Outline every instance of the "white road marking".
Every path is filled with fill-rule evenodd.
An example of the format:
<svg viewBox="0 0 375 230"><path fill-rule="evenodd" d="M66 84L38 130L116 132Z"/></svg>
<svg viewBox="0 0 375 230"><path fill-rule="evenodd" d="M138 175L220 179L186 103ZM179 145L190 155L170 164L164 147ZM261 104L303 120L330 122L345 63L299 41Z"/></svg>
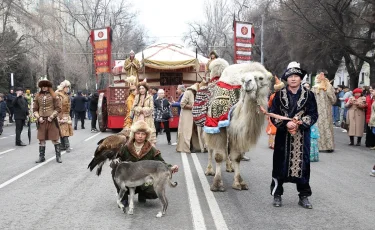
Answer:
<svg viewBox="0 0 375 230"><path fill-rule="evenodd" d="M4 154L11 151L16 150L14 149L10 149L2 152L0 152L0 155Z"/></svg>
<svg viewBox="0 0 375 230"><path fill-rule="evenodd" d="M11 137L16 136L14 135L16 134L12 134L12 135L9 136Z"/></svg>
<svg viewBox="0 0 375 230"><path fill-rule="evenodd" d="M56 156L54 156L42 163L40 163L34 167L20 174L5 182L1 184L0 185L0 189L3 188L17 180L32 172L48 163L56 158ZM62 151L61 154L62 155L66 153L66 151Z"/></svg>
<svg viewBox="0 0 375 230"><path fill-rule="evenodd" d="M1 137L0 139L6 139L8 137Z"/></svg>
<svg viewBox="0 0 375 230"><path fill-rule="evenodd" d="M199 179L201 183L212 215L216 228L217 229L224 230L228 230L228 228L221 211L212 191L211 192L209 184L208 182L201 165L196 154L197 153L191 153L195 167L197 171Z"/></svg>
<svg viewBox="0 0 375 230"><path fill-rule="evenodd" d="M206 229L206 227L205 223L198 197L193 178L189 163L187 157L186 153L181 153L182 160L184 171L186 182L189 199L191 213L193 218L194 229L199 230L203 229L202 230Z"/></svg>
<svg viewBox="0 0 375 230"><path fill-rule="evenodd" d="M100 132L84 140L85 142L99 135L100 134L102 134Z"/></svg>

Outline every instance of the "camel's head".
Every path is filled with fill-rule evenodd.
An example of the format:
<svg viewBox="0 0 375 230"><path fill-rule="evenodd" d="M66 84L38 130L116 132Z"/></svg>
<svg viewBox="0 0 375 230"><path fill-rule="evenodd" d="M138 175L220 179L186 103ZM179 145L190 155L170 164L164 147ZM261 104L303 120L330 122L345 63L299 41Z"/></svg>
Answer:
<svg viewBox="0 0 375 230"><path fill-rule="evenodd" d="M255 77L253 73L254 72L248 72L243 75L241 80L242 82L242 90L248 94L253 99L257 98L256 97L256 94L258 87Z"/></svg>

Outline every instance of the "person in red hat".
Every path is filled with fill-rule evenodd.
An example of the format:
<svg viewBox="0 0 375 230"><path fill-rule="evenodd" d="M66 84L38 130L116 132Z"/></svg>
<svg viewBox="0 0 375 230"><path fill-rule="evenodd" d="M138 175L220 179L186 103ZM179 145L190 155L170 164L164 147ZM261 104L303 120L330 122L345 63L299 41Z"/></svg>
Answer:
<svg viewBox="0 0 375 230"><path fill-rule="evenodd" d="M348 135L350 139L350 141L349 145L354 145L354 137L357 137L357 141L356 146L360 146L361 144L361 140L364 132L365 116L365 108L367 107L366 98L362 96L363 91L359 88L357 88L353 90L353 96L347 99L345 105L348 109L346 120L346 121L349 126Z"/></svg>

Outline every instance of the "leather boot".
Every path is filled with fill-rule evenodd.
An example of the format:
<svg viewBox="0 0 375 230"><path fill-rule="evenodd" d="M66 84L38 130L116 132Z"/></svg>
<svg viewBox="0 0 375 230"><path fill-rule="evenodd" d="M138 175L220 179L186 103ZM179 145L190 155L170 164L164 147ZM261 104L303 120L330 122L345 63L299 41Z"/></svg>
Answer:
<svg viewBox="0 0 375 230"><path fill-rule="evenodd" d="M354 136L349 136L350 140L349 146L350 145L354 145Z"/></svg>
<svg viewBox="0 0 375 230"><path fill-rule="evenodd" d="M62 163L61 156L60 144L56 144L55 146L56 158L56 162L61 163Z"/></svg>
<svg viewBox="0 0 375 230"><path fill-rule="evenodd" d="M357 142L356 146L360 146L361 144L361 137L357 137Z"/></svg>
<svg viewBox="0 0 375 230"><path fill-rule="evenodd" d="M65 148L66 152L70 153L69 152L71 151L70 144L68 137L64 137Z"/></svg>
<svg viewBox="0 0 375 230"><path fill-rule="evenodd" d="M47 147L43 146L39 146L39 158L36 162L35 160L35 163L40 163L45 161L45 148Z"/></svg>
<svg viewBox="0 0 375 230"><path fill-rule="evenodd" d="M66 150L65 137L60 137L60 150L62 151Z"/></svg>
<svg viewBox="0 0 375 230"><path fill-rule="evenodd" d="M307 196L301 196L303 197L299 197L299 201L298 204L303 207L307 209L312 209L312 206L310 202L309 201Z"/></svg>

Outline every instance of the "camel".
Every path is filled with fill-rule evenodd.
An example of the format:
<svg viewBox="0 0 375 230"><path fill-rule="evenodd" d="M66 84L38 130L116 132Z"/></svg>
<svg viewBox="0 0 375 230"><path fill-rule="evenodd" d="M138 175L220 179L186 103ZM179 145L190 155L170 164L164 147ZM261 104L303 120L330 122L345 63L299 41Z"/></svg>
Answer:
<svg viewBox="0 0 375 230"><path fill-rule="evenodd" d="M204 136L206 144L213 151L216 163L216 171L214 179L210 189L213 191L225 191L221 174L221 164L227 155L226 150L230 151L230 157L234 171L234 180L231 188L238 190L248 190L248 186L243 180L240 174L240 161L242 157L242 153L249 151L257 142L261 134L265 121L265 114L260 110L260 106L266 109L268 96L270 80L272 76L260 63L254 62L249 63L235 64L228 67L224 70L219 80L228 85L241 85L239 97L234 99L226 94L222 95L223 90L218 89L218 85L215 86L214 92L210 101L208 114L213 111L224 110L218 107L223 107L222 102L224 100L234 100L236 104L229 103L230 111L228 117L228 121L223 122L216 133L205 130ZM222 100L219 102L215 103L215 100Z"/></svg>
<svg viewBox="0 0 375 230"><path fill-rule="evenodd" d="M210 74L207 80L209 83L206 82L206 85L212 93L213 86L214 86L218 79L216 78L220 77L225 68L229 66L229 64L226 60L219 58L212 61L209 66ZM213 159L212 157L214 152L213 149L207 146L208 154L208 162L205 173L206 176L215 176L215 172L213 169L212 163ZM226 171L229 172L233 172L233 171L229 157L227 151L225 151L226 167Z"/></svg>

